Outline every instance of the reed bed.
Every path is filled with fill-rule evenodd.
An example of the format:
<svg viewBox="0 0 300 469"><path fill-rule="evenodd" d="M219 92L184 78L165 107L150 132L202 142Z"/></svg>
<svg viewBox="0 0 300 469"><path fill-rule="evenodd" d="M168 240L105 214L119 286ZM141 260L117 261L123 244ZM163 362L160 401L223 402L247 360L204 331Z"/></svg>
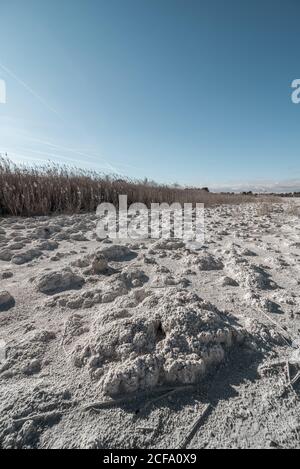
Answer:
<svg viewBox="0 0 300 469"><path fill-rule="evenodd" d="M43 166L31 166L17 165L7 158L0 156L0 216L20 216L25 217L46 215L58 213L75 213L95 211L100 202L108 202L118 205L118 195L127 194L129 205L136 202L144 203L149 207L151 203L203 203L209 206L220 204L237 204L256 200L256 197L247 195L219 194L210 193L205 190L197 188L183 188L156 184L152 182L133 180L115 175L106 175L91 171L87 171L72 167L62 166L50 163Z"/></svg>

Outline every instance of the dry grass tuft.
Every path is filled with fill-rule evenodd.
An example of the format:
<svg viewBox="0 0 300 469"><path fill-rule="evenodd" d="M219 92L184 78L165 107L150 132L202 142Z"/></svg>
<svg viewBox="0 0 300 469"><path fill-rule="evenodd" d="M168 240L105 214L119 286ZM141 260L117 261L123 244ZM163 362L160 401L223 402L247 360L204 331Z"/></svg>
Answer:
<svg viewBox="0 0 300 469"><path fill-rule="evenodd" d="M100 202L109 202L118 205L118 194L127 194L129 205L136 202L142 202L149 207L151 203L203 203L207 205L228 204L237 204L257 200L257 197L246 195L220 194L213 194L199 188L181 188L121 178L117 176L108 176L93 172L51 164L40 167L19 166L0 155L0 215L29 216L48 215L54 213L73 213L95 211Z"/></svg>
<svg viewBox="0 0 300 469"><path fill-rule="evenodd" d="M292 202L289 202L287 208L287 213L292 216L299 217L300 217L300 205L298 205Z"/></svg>

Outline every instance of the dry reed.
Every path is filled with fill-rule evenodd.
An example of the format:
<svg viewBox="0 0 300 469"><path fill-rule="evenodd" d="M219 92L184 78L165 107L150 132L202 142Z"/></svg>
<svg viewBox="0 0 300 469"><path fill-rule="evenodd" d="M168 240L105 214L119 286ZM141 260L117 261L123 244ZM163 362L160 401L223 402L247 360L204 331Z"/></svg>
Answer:
<svg viewBox="0 0 300 469"><path fill-rule="evenodd" d="M183 188L156 184L151 182L126 179L116 175L109 176L90 171L86 171L75 168L57 165L50 163L43 166L26 166L18 165L0 155L0 216L32 216L47 215L55 213L74 213L95 211L100 202L109 202L118 205L118 196L125 193L128 197L128 205L137 202L145 203L149 208L151 203L203 203L207 205L227 204L236 204L256 200L255 196L226 194L214 194L198 188Z"/></svg>

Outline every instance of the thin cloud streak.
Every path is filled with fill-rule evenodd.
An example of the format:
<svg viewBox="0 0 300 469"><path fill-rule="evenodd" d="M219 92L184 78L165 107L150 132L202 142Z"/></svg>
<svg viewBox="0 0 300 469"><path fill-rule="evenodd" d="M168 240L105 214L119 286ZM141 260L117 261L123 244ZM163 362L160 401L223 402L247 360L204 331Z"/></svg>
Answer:
<svg viewBox="0 0 300 469"><path fill-rule="evenodd" d="M103 158L98 156L93 156L89 154L80 151L76 149L67 147L60 145L55 144L51 142L32 138L29 139L34 143L35 143L51 147L52 148L56 149L59 151L69 152L85 158L91 159L99 161L99 159L104 163L107 165L110 170L114 171L117 169L116 168Z"/></svg>
<svg viewBox="0 0 300 469"><path fill-rule="evenodd" d="M51 112L58 116L61 120L62 118L58 111L48 104L48 102L37 93L27 84L21 79L13 72L3 64L0 61L0 68L12 78L15 80L23 87L33 96L44 106Z"/></svg>

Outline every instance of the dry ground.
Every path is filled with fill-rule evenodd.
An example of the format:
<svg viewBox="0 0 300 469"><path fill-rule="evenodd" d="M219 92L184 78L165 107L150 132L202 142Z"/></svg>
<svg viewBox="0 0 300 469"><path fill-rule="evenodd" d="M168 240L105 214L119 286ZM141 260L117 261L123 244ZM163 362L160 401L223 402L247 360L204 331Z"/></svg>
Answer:
<svg viewBox="0 0 300 469"><path fill-rule="evenodd" d="M206 242L200 250L194 251L179 241L119 242L120 247L96 239L94 234L96 218L94 214L33 218L1 218L0 223L0 352L0 448L13 448L296 448L300 448L300 383L290 384L300 367L300 303L299 294L300 272L300 228L297 201L277 203L270 209L253 204L206 209Z"/></svg>

